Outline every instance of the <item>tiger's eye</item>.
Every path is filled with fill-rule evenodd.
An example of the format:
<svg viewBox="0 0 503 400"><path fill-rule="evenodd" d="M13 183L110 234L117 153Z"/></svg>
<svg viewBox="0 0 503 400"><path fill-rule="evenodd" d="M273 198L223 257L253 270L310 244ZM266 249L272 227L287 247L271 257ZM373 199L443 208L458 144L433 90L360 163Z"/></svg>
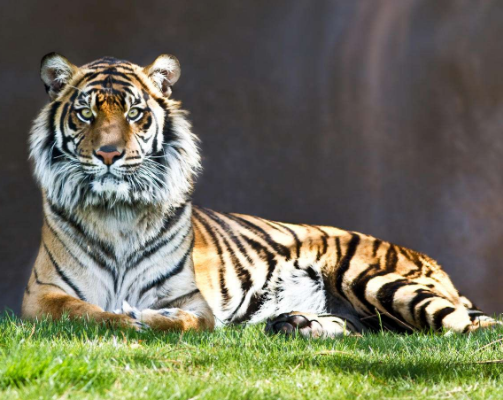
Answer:
<svg viewBox="0 0 503 400"><path fill-rule="evenodd" d="M131 109L130 109L127 115L129 119L133 120L137 118L140 114L140 110L137 108L133 108Z"/></svg>
<svg viewBox="0 0 503 400"><path fill-rule="evenodd" d="M93 117L93 113L91 109L89 108L84 108L80 110L80 114L84 119L89 120Z"/></svg>

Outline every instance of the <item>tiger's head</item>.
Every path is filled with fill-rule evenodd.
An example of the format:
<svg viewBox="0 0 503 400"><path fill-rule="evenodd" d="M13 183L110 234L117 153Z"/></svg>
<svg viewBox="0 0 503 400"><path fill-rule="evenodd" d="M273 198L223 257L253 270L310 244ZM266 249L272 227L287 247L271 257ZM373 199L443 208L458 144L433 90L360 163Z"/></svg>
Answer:
<svg viewBox="0 0 503 400"><path fill-rule="evenodd" d="M106 57L80 67L74 65L61 55L53 53L44 56L41 65L41 76L51 100L35 120L30 137L30 154L34 161L35 175L47 199L56 206L67 209L94 206L113 208L118 205L166 204L174 208L186 202L192 191L194 178L200 167L200 159L196 138L191 131L191 126L186 117L187 113L180 108L180 103L170 99L171 88L180 77L180 64L174 56L161 55L150 65L143 67L124 61Z"/></svg>

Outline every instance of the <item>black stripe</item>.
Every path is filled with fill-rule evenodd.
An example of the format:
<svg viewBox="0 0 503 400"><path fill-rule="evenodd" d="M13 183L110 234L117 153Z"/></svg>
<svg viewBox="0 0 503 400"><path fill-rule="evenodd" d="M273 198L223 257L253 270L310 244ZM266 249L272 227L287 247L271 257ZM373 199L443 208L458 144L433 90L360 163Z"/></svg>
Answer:
<svg viewBox="0 0 503 400"><path fill-rule="evenodd" d="M258 311L259 311L262 306L265 302L267 295L264 293L259 294L255 293L251 298L246 311L243 315L231 321L237 324L247 321Z"/></svg>
<svg viewBox="0 0 503 400"><path fill-rule="evenodd" d="M151 240L149 246L143 246L143 252L131 255L126 263L126 268L128 272L132 271L145 260L163 248L176 238L180 241L172 248L168 254L172 254L178 250L183 245L187 242L187 238L191 236L191 242L190 246L192 249L194 240L192 225L189 218L189 221L181 226L177 231L172 232L166 237L156 237ZM166 224L160 229L165 233L174 227L175 223L172 217L167 225ZM121 281L119 286L122 287L126 277L126 274L124 274ZM129 292L136 283L134 280L128 287ZM177 237L185 228L185 231L179 239ZM180 221L180 216L177 216L176 221ZM136 255L136 258L132 258Z"/></svg>
<svg viewBox="0 0 503 400"><path fill-rule="evenodd" d="M245 239L257 253L261 259L265 260L268 266L268 272L264 284L260 290L253 294L251 298L245 313L231 322L236 323L240 323L248 320L257 312L258 312L264 303L268 295L268 291L266 289L269 283L277 265L277 262L273 254L268 251L265 247L258 242L244 235Z"/></svg>
<svg viewBox="0 0 503 400"><path fill-rule="evenodd" d="M136 268L143 260L149 257L161 249L165 246L171 241L173 237L179 233L181 229L157 245L146 253L142 254L141 259L133 264L127 266L127 271L130 272ZM186 243L186 239L193 234L192 225L188 224L188 228L186 232L182 237L179 242L177 246L170 251L169 254L176 252L182 245ZM127 274L123 274L120 284L121 285L117 284L117 287L122 287L127 276ZM137 283L135 280L129 286L127 291L129 292ZM192 242L190 246L193 247L193 242L194 238L192 235Z"/></svg>
<svg viewBox="0 0 503 400"><path fill-rule="evenodd" d="M481 316L487 316L484 312L477 310L467 310L469 311L468 314L469 317L472 322L474 321Z"/></svg>
<svg viewBox="0 0 503 400"><path fill-rule="evenodd" d="M86 269L87 267L82 264L82 263L73 253L66 245L62 240L59 235L51 225L47 217L44 217L46 224L53 235L59 242L63 247L65 250L71 257L82 269ZM92 256L84 251L83 252L88 255L92 258ZM106 269L107 272L111 272L110 270Z"/></svg>
<svg viewBox="0 0 503 400"><path fill-rule="evenodd" d="M66 292L63 288L58 285L51 283L40 282L36 268L33 269L33 270L35 278L35 282L39 285L51 286L57 288L66 293Z"/></svg>
<svg viewBox="0 0 503 400"><path fill-rule="evenodd" d="M118 277L115 265L110 263L99 249L99 246L90 245L87 241L88 238L83 231L80 231L61 215L58 212L52 204L48 202L50 211L57 217L61 219L77 232L74 232L81 236L81 241L75 239L77 238L72 238L74 243L79 247L81 251L92 259L99 268L104 270L111 275L114 285L114 291L117 292L117 281ZM60 242L74 259L78 260L66 247L56 232L50 224L47 218L46 219L47 225L54 235ZM92 247L93 251L90 251ZM83 265L82 268L86 268ZM106 295L110 297L110 294Z"/></svg>
<svg viewBox="0 0 503 400"><path fill-rule="evenodd" d="M221 233L218 228L213 229L221 238L228 254L230 254L233 264L237 270L237 274L241 282L242 289L246 295L252 284L251 280L251 276L247 269L245 269L236 255L226 238L230 238L238 248L239 252L244 256L250 264L254 263L245 250L241 241L233 234L232 230L227 231L221 225L230 229L229 225L224 221L217 217L215 213L210 210L204 210L207 216L213 219L224 233Z"/></svg>
<svg viewBox="0 0 503 400"><path fill-rule="evenodd" d="M218 216L218 214L211 210L207 209L200 209L199 211L217 223L223 231L227 234L229 239L235 244L239 251L246 259L251 265L253 262L246 250L243 244L232 228L228 223Z"/></svg>
<svg viewBox="0 0 503 400"><path fill-rule="evenodd" d="M72 154L68 147L68 143L73 139L69 136L65 135L65 119L68 111L69 105L67 102L64 106L60 116L60 131L62 138L62 149L64 153Z"/></svg>
<svg viewBox="0 0 503 400"><path fill-rule="evenodd" d="M141 119L146 119L143 124L140 128L142 131L146 132L150 127L152 125L153 119L151 114L144 114ZM158 147L158 138L157 129L156 129L154 134L154 138L153 145L152 147L154 152L156 152ZM135 122L139 123L141 121L139 120Z"/></svg>
<svg viewBox="0 0 503 400"><path fill-rule="evenodd" d="M72 114L70 114L68 118L68 125L69 129L75 132L79 129L78 128L74 121L74 117L76 121L77 120L79 119ZM82 139L84 136L81 131ZM80 144L80 142L76 145ZM77 135L76 136L77 138Z"/></svg>
<svg viewBox="0 0 503 400"><path fill-rule="evenodd" d="M382 243L382 241L378 239L374 239L373 245L372 254L375 258L376 255L378 250Z"/></svg>
<svg viewBox="0 0 503 400"><path fill-rule="evenodd" d="M104 63L109 66L112 64L115 66L122 64L129 65L131 65L131 63L125 60L118 59L114 57L109 56L105 56L101 58L90 63L91 64L86 65L86 67L92 67L97 65L101 63Z"/></svg>
<svg viewBox="0 0 503 400"><path fill-rule="evenodd" d="M135 135L144 142L142 143L148 143L150 139L153 136L151 135L150 135L146 137L145 137L142 135L138 133Z"/></svg>
<svg viewBox="0 0 503 400"><path fill-rule="evenodd" d="M241 294L242 300L229 319L232 319L232 316L238 311L242 304L247 294L252 286L252 281L250 273L244 268L232 249L226 239L222 236L223 243L231 257L231 259L237 275L241 283L241 288L242 292Z"/></svg>
<svg viewBox="0 0 503 400"><path fill-rule="evenodd" d="M340 295L347 299L347 295L343 292L342 287L344 274L349 270L350 263L356 252L358 245L360 241L360 237L356 234L352 232L351 238L348 244L346 253L338 264L339 264L336 271L336 286L335 288Z"/></svg>
<svg viewBox="0 0 503 400"><path fill-rule="evenodd" d="M187 238L193 233L192 228L190 223L189 223L170 235L166 238L156 243L149 248L142 252L141 255L127 266L128 271L134 270L143 260L150 257L154 254L159 251L172 241L182 230L183 228L187 228L185 232L181 238L177 246L172 249L169 253L170 254L175 252L185 243Z"/></svg>
<svg viewBox="0 0 503 400"><path fill-rule="evenodd" d="M382 306L386 311L395 316L400 317L395 311L393 306L395 293L401 288L405 286L413 284L405 279L400 279L392 282L388 282L381 286L378 291L376 296Z"/></svg>
<svg viewBox="0 0 503 400"><path fill-rule="evenodd" d="M188 293L177 297L173 299L162 299L154 304L154 305L150 308L155 310L159 309L168 308L172 308L176 306L176 304L182 305L187 302L185 301L193 296L200 293L199 289L196 289Z"/></svg>
<svg viewBox="0 0 503 400"><path fill-rule="evenodd" d="M420 288L415 291L416 295L414 297L410 302L408 306L409 307L409 311L413 318L416 319L416 311L415 309L418 304L425 300L430 298L437 297L434 293L428 290L421 288Z"/></svg>
<svg viewBox="0 0 503 400"><path fill-rule="evenodd" d="M405 249L406 251L410 256L411 261L412 261L421 271L424 266L424 264L422 260L421 259L421 254L415 251L409 249Z"/></svg>
<svg viewBox="0 0 503 400"><path fill-rule="evenodd" d="M185 211L187 206L183 205L174 211L174 214L169 218L165 218L162 226L155 236L143 244L141 252L136 252L130 255L126 260L127 269L133 269L146 258L152 255L174 238L182 229L187 228L187 224L183 224L179 229L174 232L170 232L180 220ZM168 232L170 233L167 237L163 236ZM186 223L190 224L190 218ZM188 231L190 234L190 229Z"/></svg>
<svg viewBox="0 0 503 400"><path fill-rule="evenodd" d="M286 262L291 259L290 250L289 248L273 240L269 234L265 230L253 223L235 214L225 214L225 216L235 221L240 225L248 230L253 232L261 238L271 247L278 253L282 256L286 258Z"/></svg>
<svg viewBox="0 0 503 400"><path fill-rule="evenodd" d="M337 237L335 238L336 254L336 263L338 263L340 261L342 254L340 239L341 238Z"/></svg>
<svg viewBox="0 0 503 400"><path fill-rule="evenodd" d="M295 242L296 248L296 257L299 258L302 244L297 235L293 230L284 224L282 223L276 222L276 224L277 224L289 232L292 236Z"/></svg>
<svg viewBox="0 0 503 400"><path fill-rule="evenodd" d="M85 74L84 79L86 81L86 85L93 81L95 79L100 75L114 76L123 78L127 81L126 82L130 83L131 76L136 77L136 76L133 71L132 73L128 72L121 72L114 68L109 68L105 69L89 72Z"/></svg>
<svg viewBox="0 0 503 400"><path fill-rule="evenodd" d="M107 268L111 271L115 270L114 266L116 265L117 261L114 251L113 247L105 243L95 239L88 235L83 226L70 215L65 212L65 210L61 209L55 205L48 201L49 208L53 214L64 222L68 224L75 232L83 237L83 242L87 241L91 244L89 247L99 251L101 253L103 253L98 256L106 263L103 266ZM107 257L114 262L111 268L106 260ZM86 251L87 254L92 254L90 253ZM81 246L82 250L84 248Z"/></svg>
<svg viewBox="0 0 503 400"><path fill-rule="evenodd" d="M163 140L159 141L160 133L160 127L159 122L155 113L151 112L149 116L154 119L153 120L154 124L155 122L155 127L153 153L162 156L162 154L160 154L163 150Z"/></svg>
<svg viewBox="0 0 503 400"><path fill-rule="evenodd" d="M193 213L195 220L201 224L210 237L212 244L216 247L220 262L219 275L220 286L220 290L222 298L222 309L226 309L230 298L229 296L229 292L226 285L224 277L225 261L223 257L223 253L219 241L208 222L199 214L203 214L200 209L195 209L196 213Z"/></svg>
<svg viewBox="0 0 503 400"><path fill-rule="evenodd" d="M134 88L134 85L129 81L125 81L114 79L112 79L112 83L110 83L111 81L111 74L106 74L109 75L105 78L100 80L89 80L86 84L87 87L95 86L99 86L102 88L106 88L107 92L109 92L109 91L113 94L118 94L121 92L110 87L110 84L114 84L120 85L124 87Z"/></svg>
<svg viewBox="0 0 503 400"><path fill-rule="evenodd" d="M398 256L394 245L389 243L389 247L387 253L386 251L385 261L386 269L388 272L392 272L396 271L396 268L398 260Z"/></svg>
<svg viewBox="0 0 503 400"><path fill-rule="evenodd" d="M421 305L417 311L417 317L416 319L418 323L418 326L424 329L425 328L429 327L429 325L426 314L426 309L431 303L434 299L433 298L431 299L426 301Z"/></svg>
<svg viewBox="0 0 503 400"><path fill-rule="evenodd" d="M55 119L58 107L61 105L61 102L54 102L50 107L49 116L48 114L46 129L47 127L48 134L43 145L43 149L51 153L49 155L52 164L58 161L61 161L61 156L63 155L57 147L56 144Z"/></svg>
<svg viewBox="0 0 503 400"><path fill-rule="evenodd" d="M325 255L327 251L328 247L328 241L327 243L328 234L320 228L316 226L309 226L309 227L314 229L317 230L322 233L322 243L323 245L321 250L319 249L318 248L316 259L318 262L321 258L321 257Z"/></svg>
<svg viewBox="0 0 503 400"><path fill-rule="evenodd" d="M435 312L432 319L433 319L433 327L436 331L442 328L442 322L445 317L455 311L455 308L451 307L445 307Z"/></svg>
<svg viewBox="0 0 503 400"><path fill-rule="evenodd" d="M235 309L226 320L230 321L237 324L237 320L239 320L241 319L239 318L236 320L234 320L235 316L237 313L241 308L246 299L246 294L248 293L244 293L241 297L241 299L238 305Z"/></svg>
<svg viewBox="0 0 503 400"><path fill-rule="evenodd" d="M139 299L147 292L155 287L158 287L162 285L167 281L178 274L182 271L185 265L187 260L192 253L193 243L179 261L174 268L170 269L167 273L164 274L152 281L141 289L139 295Z"/></svg>
<svg viewBox="0 0 503 400"><path fill-rule="evenodd" d="M275 269L277 264L277 260L275 258L274 254L267 250L267 248L258 242L253 239L246 236L243 236L246 241L256 252L259 257L266 262L268 266L268 270L263 288L264 289L269 282Z"/></svg>
<svg viewBox="0 0 503 400"><path fill-rule="evenodd" d="M357 278L354 281L351 286L353 293L362 305L364 305L368 312L368 313L372 313L376 306L372 304L366 299L365 293L367 286L368 282L375 277L386 275L389 274L385 271L380 271L376 273L371 273L379 269L379 264L372 264L359 274Z"/></svg>
<svg viewBox="0 0 503 400"><path fill-rule="evenodd" d="M59 276L76 294L79 298L81 300L86 301L85 297L81 291L78 288L69 278L63 271L58 264L44 242L43 245L45 250L48 255L50 260Z"/></svg>
<svg viewBox="0 0 503 400"><path fill-rule="evenodd" d="M102 74L107 75L112 75L120 77L130 81L133 79L141 86L143 90L149 91L148 87L143 81L133 70L129 70L126 72L121 72L114 68L106 69L88 72L77 82L71 86L77 87L84 83L97 77ZM164 98L157 98L154 94L150 93L152 98L161 106L165 106ZM122 68L127 69L126 67L122 66L116 66ZM127 89L126 85L123 89Z"/></svg>
<svg viewBox="0 0 503 400"><path fill-rule="evenodd" d="M305 269L305 270L310 279L313 280L320 290L322 287L322 277L310 266Z"/></svg>
<svg viewBox="0 0 503 400"><path fill-rule="evenodd" d="M146 155L146 151L143 147L141 143L138 138L138 135L133 135L134 138L138 144L140 149L140 153L143 155ZM160 159L157 158L153 160L164 165L160 160L164 160L162 158Z"/></svg>
<svg viewBox="0 0 503 400"><path fill-rule="evenodd" d="M417 266L416 262L414 257L409 250L399 246L397 246L399 253L403 256L409 261L415 264L416 267L411 269L406 273L402 273L403 276L408 278L412 278L419 272ZM408 262L406 266L410 268L410 264Z"/></svg>
<svg viewBox="0 0 503 400"><path fill-rule="evenodd" d="M176 134L173 128L173 125L171 120L170 111L168 107L163 107L165 112L164 116L164 120L162 132L163 136L163 144L167 144L175 140L176 138Z"/></svg>

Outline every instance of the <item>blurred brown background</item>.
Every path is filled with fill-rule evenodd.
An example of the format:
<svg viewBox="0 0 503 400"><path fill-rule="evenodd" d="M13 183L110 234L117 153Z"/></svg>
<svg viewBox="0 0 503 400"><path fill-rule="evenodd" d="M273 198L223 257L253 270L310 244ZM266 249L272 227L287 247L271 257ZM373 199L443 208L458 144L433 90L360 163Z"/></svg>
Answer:
<svg viewBox="0 0 503 400"><path fill-rule="evenodd" d="M425 252L441 262L459 288L489 312L503 312L503 40L503 1L444 0L334 1L151 1L88 1L84 2L36 1L3 2L0 20L0 136L0 308L19 310L23 289L37 249L41 222L41 201L27 162L27 137L31 121L47 99L39 75L39 61L46 52L58 51L78 65L108 54L145 65L164 52L174 53L181 61L182 76L173 93L191 111L195 132L201 136L205 170L197 185L196 203L224 211L237 211L285 221L327 224L368 233Z"/></svg>

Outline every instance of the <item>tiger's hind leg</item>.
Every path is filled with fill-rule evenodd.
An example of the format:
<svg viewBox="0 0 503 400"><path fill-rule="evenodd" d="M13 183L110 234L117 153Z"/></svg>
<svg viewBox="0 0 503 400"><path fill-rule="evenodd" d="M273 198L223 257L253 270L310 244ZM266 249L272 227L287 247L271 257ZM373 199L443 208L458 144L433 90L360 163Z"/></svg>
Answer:
<svg viewBox="0 0 503 400"><path fill-rule="evenodd" d="M435 279L428 277L423 277L416 279L408 279L396 273L377 275L368 280L365 291L365 296L367 307L371 306L379 313L383 313L403 322L418 330L431 329L437 331L443 329L459 333L464 333L498 324L496 321L475 308L466 298L460 297L445 273L437 272Z"/></svg>
<svg viewBox="0 0 503 400"><path fill-rule="evenodd" d="M308 338L333 338L358 334L362 331L362 326L357 322L349 320L337 315L325 314L314 314L293 311L289 313L284 313L267 321L265 331L269 334L283 334L287 336L294 336L298 334L303 337Z"/></svg>

